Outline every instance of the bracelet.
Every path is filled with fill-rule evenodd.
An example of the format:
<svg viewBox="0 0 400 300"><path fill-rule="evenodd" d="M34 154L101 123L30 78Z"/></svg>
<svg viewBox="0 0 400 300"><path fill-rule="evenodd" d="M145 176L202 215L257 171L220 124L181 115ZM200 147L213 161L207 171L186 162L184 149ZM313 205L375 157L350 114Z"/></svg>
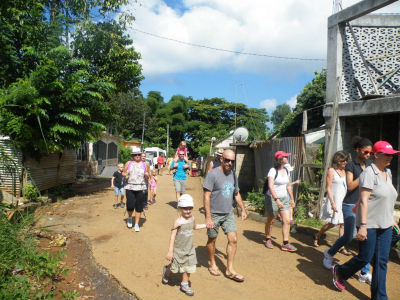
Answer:
<svg viewBox="0 0 400 300"><path fill-rule="evenodd" d="M281 200L280 199L280 198L276 198L275 201Z"/></svg>
<svg viewBox="0 0 400 300"><path fill-rule="evenodd" d="M360 223L360 226L366 226L368 224L366 223Z"/></svg>

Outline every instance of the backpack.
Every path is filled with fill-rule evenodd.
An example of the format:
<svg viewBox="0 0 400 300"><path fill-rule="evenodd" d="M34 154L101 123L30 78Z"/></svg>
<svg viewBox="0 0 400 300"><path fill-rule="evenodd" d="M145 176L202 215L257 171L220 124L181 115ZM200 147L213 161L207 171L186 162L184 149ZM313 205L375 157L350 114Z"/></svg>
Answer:
<svg viewBox="0 0 400 300"><path fill-rule="evenodd" d="M264 195L268 192L269 187L268 186L268 177L267 177L264 182L263 187L263 191L262 191ZM278 175L278 170L277 170L274 168L276 171L276 173L274 179L275 181ZM287 175L289 175L289 171L285 168L284 167L285 171L286 169Z"/></svg>

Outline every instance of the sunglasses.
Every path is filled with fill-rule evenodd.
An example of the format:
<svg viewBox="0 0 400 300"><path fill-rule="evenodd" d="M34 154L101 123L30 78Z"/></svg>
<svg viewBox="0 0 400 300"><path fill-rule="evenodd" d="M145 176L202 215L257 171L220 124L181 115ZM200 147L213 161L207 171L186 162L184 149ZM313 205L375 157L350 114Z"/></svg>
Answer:
<svg viewBox="0 0 400 300"><path fill-rule="evenodd" d="M141 156L141 154L131 154L134 156Z"/></svg>
<svg viewBox="0 0 400 300"><path fill-rule="evenodd" d="M372 151L362 151L363 154L368 155L372 155L375 153Z"/></svg>
<svg viewBox="0 0 400 300"><path fill-rule="evenodd" d="M234 163L235 162L234 158L233 160L227 158L223 158L223 159L225 163L230 163L228 162Z"/></svg>

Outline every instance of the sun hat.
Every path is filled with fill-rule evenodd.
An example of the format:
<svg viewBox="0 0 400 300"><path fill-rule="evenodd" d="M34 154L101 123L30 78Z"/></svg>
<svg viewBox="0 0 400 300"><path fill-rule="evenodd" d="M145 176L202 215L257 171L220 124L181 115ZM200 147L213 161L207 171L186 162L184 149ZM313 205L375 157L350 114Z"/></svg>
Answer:
<svg viewBox="0 0 400 300"><path fill-rule="evenodd" d="M131 155L137 154L141 154L142 153L141 149L137 146L132 146L132 150Z"/></svg>
<svg viewBox="0 0 400 300"><path fill-rule="evenodd" d="M278 160L283 157L287 157L291 155L291 153L287 153L283 151L278 151L274 154L274 158L277 160Z"/></svg>
<svg viewBox="0 0 400 300"><path fill-rule="evenodd" d="M194 207L194 202L192 197L188 194L183 194L183 195L179 197L178 202L178 207Z"/></svg>
<svg viewBox="0 0 400 300"><path fill-rule="evenodd" d="M375 153L379 153L392 154L399 155L400 153L400 151L396 150L393 149L392 145L385 141L377 141L373 146L373 152Z"/></svg>

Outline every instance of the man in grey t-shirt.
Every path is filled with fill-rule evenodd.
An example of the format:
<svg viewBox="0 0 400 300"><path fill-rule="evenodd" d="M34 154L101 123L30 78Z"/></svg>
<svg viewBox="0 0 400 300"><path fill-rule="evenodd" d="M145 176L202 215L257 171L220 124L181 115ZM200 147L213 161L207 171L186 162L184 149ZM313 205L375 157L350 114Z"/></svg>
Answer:
<svg viewBox="0 0 400 300"><path fill-rule="evenodd" d="M203 187L204 191L204 206L206 217L206 221L208 240L206 246L210 261L209 271L212 275L217 276L221 275L221 271L217 267L215 259L215 244L219 228L221 226L228 239L227 252L227 266L225 275L230 279L239 282L244 282L244 277L236 272L233 267L233 262L237 247L237 238L235 217L233 212L234 200L241 209L241 216L242 220L246 219L247 215L240 195L236 175L232 172L232 167L235 160L235 153L231 150L225 150L222 157L222 165L211 170L206 176Z"/></svg>

